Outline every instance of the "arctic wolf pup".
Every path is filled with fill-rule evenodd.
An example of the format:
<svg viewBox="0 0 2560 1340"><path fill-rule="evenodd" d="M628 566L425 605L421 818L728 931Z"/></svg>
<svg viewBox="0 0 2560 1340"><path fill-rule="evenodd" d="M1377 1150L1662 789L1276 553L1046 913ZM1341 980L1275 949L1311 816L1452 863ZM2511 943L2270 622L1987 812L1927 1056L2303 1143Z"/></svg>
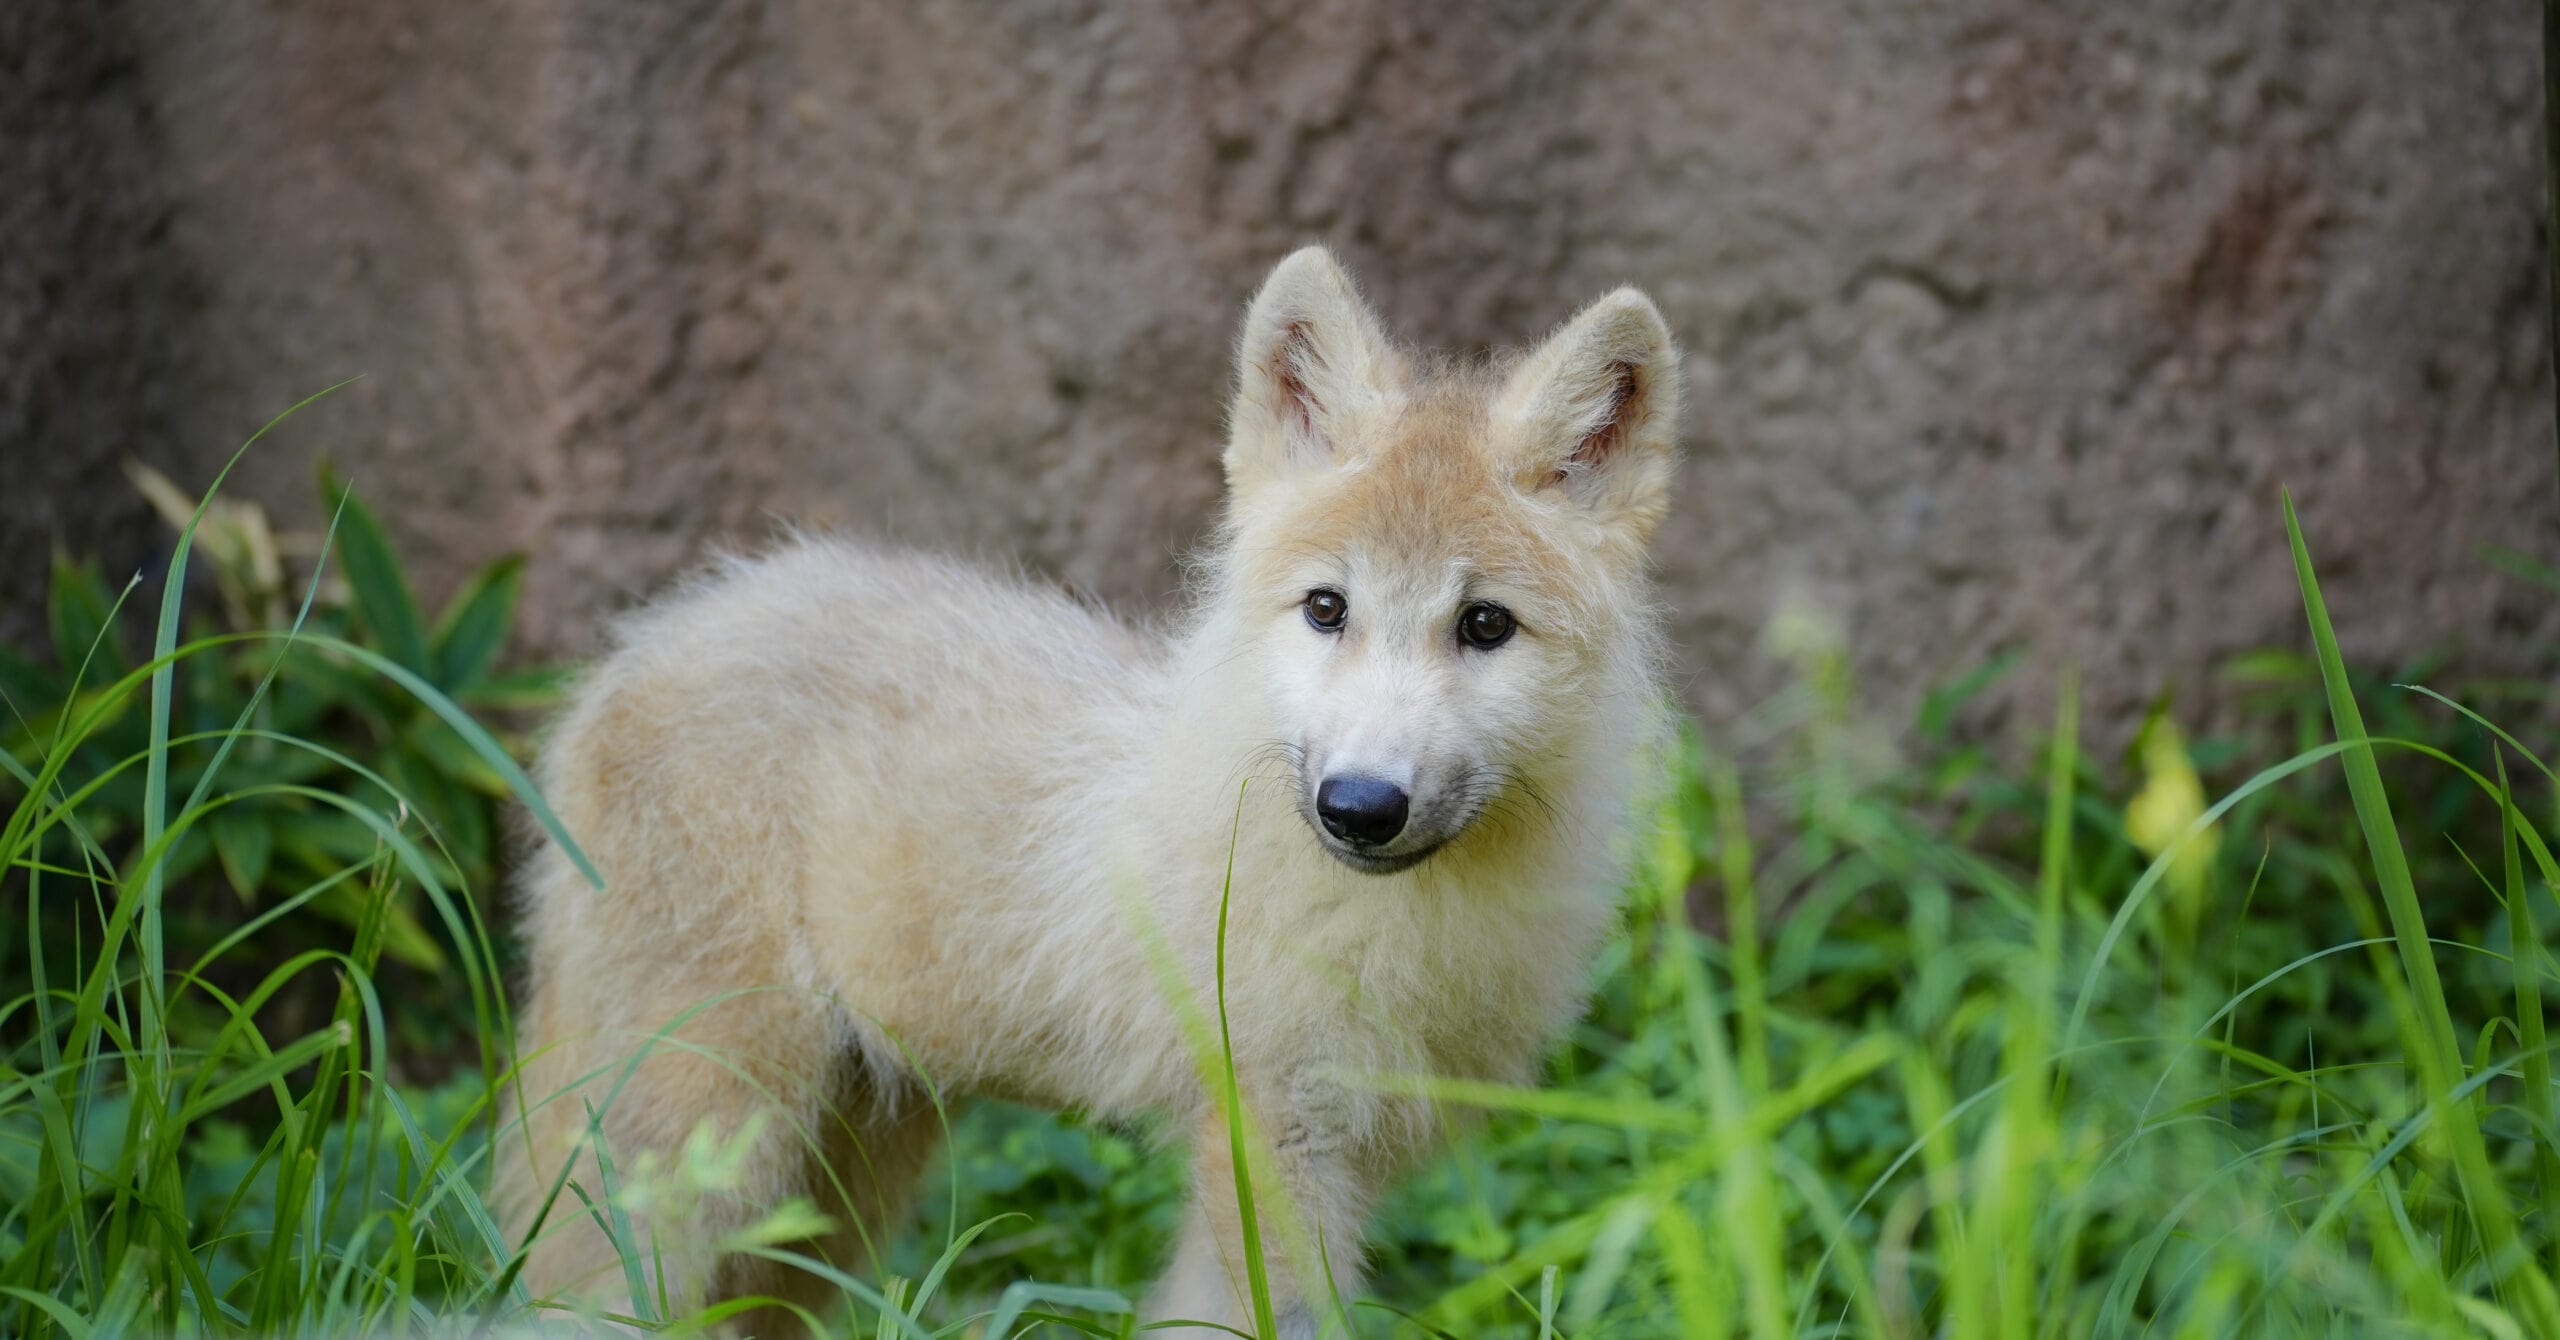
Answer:
<svg viewBox="0 0 2560 1340"><path fill-rule="evenodd" d="M513 1233L537 1233L524 1277L540 1297L585 1297L612 1311L760 1295L818 1305L832 1286L717 1242L791 1196L814 1198L838 1230L797 1250L867 1272L942 1132L934 1096L988 1095L1122 1119L1159 1113L1197 1145L1187 1224L1146 1314L1250 1327L1246 1264L1227 1129L1193 1040L1212 1001L1222 892L1233 864L1223 951L1234 1067L1276 1200L1260 1214L1281 1333L1314 1336L1359 1281L1362 1228L1386 1183L1437 1144L1445 1124L1410 1075L1521 1083L1580 1007L1592 956L1610 921L1665 719L1646 546L1666 508L1680 395L1674 345L1653 303L1631 288L1605 295L1527 355L1484 368L1427 361L1392 344L1331 254L1308 247L1275 268L1244 320L1224 460L1228 505L1180 634L1167 642L1054 592L946 560L815 539L721 566L627 622L549 738L543 788L609 886L592 889L555 844L537 854L522 890L531 964L519 1133L509 1131L498 1180ZM733 1177L699 1204L625 1204L637 1275L616 1256L607 1188L678 1164L698 1127L725 1144ZM784 1312L746 1324L796 1330Z"/></svg>

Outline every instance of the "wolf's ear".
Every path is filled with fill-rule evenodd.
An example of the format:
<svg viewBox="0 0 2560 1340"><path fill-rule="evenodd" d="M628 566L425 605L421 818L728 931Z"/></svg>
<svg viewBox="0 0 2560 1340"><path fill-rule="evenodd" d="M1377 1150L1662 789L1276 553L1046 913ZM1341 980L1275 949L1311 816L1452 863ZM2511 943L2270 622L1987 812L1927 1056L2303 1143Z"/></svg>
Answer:
<svg viewBox="0 0 2560 1340"><path fill-rule="evenodd" d="M1402 393L1403 377L1400 357L1345 272L1325 247L1308 245L1277 264L1249 308L1238 343L1236 392L1230 408L1225 470L1231 489L1295 468L1330 463L1358 451L1360 430Z"/></svg>
<svg viewBox="0 0 2560 1340"><path fill-rule="evenodd" d="M1634 288L1620 288L1591 304L1527 356L1506 379L1492 406L1496 452L1524 493L1562 495L1613 527L1626 528L1639 544L1648 539L1666 509L1681 398L1677 352L1666 324L1653 302Z"/></svg>

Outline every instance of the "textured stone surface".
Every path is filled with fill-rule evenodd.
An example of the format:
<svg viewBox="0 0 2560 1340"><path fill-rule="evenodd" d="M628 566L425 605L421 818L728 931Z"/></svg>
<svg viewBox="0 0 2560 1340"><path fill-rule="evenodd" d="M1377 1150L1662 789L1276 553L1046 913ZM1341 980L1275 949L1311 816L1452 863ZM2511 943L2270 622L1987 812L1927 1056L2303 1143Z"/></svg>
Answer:
<svg viewBox="0 0 2560 1340"><path fill-rule="evenodd" d="M145 435L147 390L134 313L146 258L148 194L139 159L139 119L131 66L115 39L108 15L88 6L39 2L0 6L0 638L22 646L42 638L45 573L56 542L77 550L105 548L136 558L146 538L140 502L124 488L116 457Z"/></svg>
<svg viewBox="0 0 2560 1340"><path fill-rule="evenodd" d="M2004 648L2035 653L2006 693L2039 718L2053 666L2082 665L2096 715L2121 717L2166 682L2197 703L2219 657L2301 635L2275 494L2294 489L2352 654L2380 661L2452 640L2479 670L2548 671L2560 602L2479 561L2490 544L2560 557L2542 313L2538 23L2529 0L2374 3L1509 4L1446 23L1383 2L1141 7L546 2L133 4L104 13L38 0L0 21L76 37L120 73L82 75L0 40L47 78L0 88L0 172L42 184L0 205L0 249L36 257L39 279L0 263L2 558L21 574L50 526L89 546L133 544L111 458L127 446L199 480L248 429L323 384L365 374L260 445L242 486L307 516L311 455L326 451L383 502L438 584L496 551L530 548L531 636L562 649L715 540L753 541L776 515L1005 555L1121 602L1159 607L1209 513L1230 329L1261 270L1301 239L1333 242L1398 329L1433 345L1523 342L1621 280L1650 289L1691 352L1691 458L1664 548L1691 700L1712 718L1738 711L1777 681L1760 632L1791 592L1841 610L1870 683L1893 703Z"/></svg>

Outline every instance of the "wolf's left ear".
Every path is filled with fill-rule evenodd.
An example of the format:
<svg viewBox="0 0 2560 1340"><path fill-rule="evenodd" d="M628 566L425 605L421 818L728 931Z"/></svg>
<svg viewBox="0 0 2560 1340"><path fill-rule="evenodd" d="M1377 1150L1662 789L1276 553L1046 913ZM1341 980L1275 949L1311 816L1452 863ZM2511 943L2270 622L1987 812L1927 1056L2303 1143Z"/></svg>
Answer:
<svg viewBox="0 0 2560 1340"><path fill-rule="evenodd" d="M1640 543L1648 539L1667 508L1681 396L1677 352L1666 324L1654 304L1639 290L1622 287L1591 304L1525 358L1509 376L1493 401L1495 447L1519 488L1533 495L1559 494Z"/></svg>
<svg viewBox="0 0 2560 1340"><path fill-rule="evenodd" d="M1361 432L1401 395L1403 374L1400 357L1338 261L1322 246L1308 246L1289 255L1276 266L1251 304L1238 343L1236 393L1230 409L1225 469L1231 487L1239 487L1301 467L1327 465L1359 450Z"/></svg>

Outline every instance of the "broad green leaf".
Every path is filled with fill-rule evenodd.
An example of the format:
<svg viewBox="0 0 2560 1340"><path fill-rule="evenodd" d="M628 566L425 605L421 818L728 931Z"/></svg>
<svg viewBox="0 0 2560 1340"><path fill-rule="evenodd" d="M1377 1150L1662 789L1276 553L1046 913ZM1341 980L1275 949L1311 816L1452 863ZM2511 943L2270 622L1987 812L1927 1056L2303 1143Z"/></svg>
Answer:
<svg viewBox="0 0 2560 1340"><path fill-rule="evenodd" d="M54 670L8 646L0 645L0 731L14 732L18 727L20 717L32 717L58 702L68 685Z"/></svg>
<svg viewBox="0 0 2560 1340"><path fill-rule="evenodd" d="M542 666L526 668L494 675L452 696L475 708L492 711L542 711L558 706L576 674L573 666Z"/></svg>
<svg viewBox="0 0 2560 1340"><path fill-rule="evenodd" d="M456 693L482 679L504 648L520 593L524 559L521 554L510 554L475 573L446 608L434 636L435 681L449 693Z"/></svg>
<svg viewBox="0 0 2560 1340"><path fill-rule="evenodd" d="M358 618L378 649L390 660L422 676L433 672L424 622L387 533L356 492L323 468L323 488L328 504L342 507L336 544L337 556L347 576Z"/></svg>
<svg viewBox="0 0 2560 1340"><path fill-rule="evenodd" d="M465 872L487 861L488 831L484 801L442 774L434 763L415 750L396 746L384 752L378 767L415 813L405 826L414 832L431 826L435 840L430 849L441 843L444 853Z"/></svg>
<svg viewBox="0 0 2560 1340"><path fill-rule="evenodd" d="M316 873L326 873L339 866L369 858L375 846L374 833L361 822L339 810L277 814L273 826L276 846Z"/></svg>
<svg viewBox="0 0 2560 1340"><path fill-rule="evenodd" d="M155 870L147 871L137 868L129 873L133 878L156 877L165 884L184 880L198 871L215 855L215 849L205 827L193 824L171 841L161 853Z"/></svg>
<svg viewBox="0 0 2560 1340"><path fill-rule="evenodd" d="M112 599L93 566L57 553L53 561L47 604L48 623L60 669L67 678L87 668L80 681L86 686L120 677L130 666L110 623Z"/></svg>
<svg viewBox="0 0 2560 1340"><path fill-rule="evenodd" d="M269 870L275 839L268 813L232 803L213 812L206 821L219 862L230 885L244 903L254 904Z"/></svg>
<svg viewBox="0 0 2560 1340"><path fill-rule="evenodd" d="M44 756L53 747L57 731L67 722L89 721L88 738L94 740L111 729L125 724L135 697L131 692L117 692L112 686L102 685L82 691L68 703L37 712L28 712L24 729L14 731L7 737L12 741L11 750L31 762Z"/></svg>
<svg viewBox="0 0 2560 1340"><path fill-rule="evenodd" d="M402 734L402 744L422 756L447 780L493 797L505 797L508 793L508 780L491 766L442 719L421 715Z"/></svg>
<svg viewBox="0 0 2560 1340"><path fill-rule="evenodd" d="M381 910L382 922L379 928L383 953L396 960L427 971L443 971L447 961L443 947L423 925L409 902L402 895L408 886L404 884L396 888ZM353 883L333 887L311 903L320 914L351 928L361 928L372 894L368 889Z"/></svg>

